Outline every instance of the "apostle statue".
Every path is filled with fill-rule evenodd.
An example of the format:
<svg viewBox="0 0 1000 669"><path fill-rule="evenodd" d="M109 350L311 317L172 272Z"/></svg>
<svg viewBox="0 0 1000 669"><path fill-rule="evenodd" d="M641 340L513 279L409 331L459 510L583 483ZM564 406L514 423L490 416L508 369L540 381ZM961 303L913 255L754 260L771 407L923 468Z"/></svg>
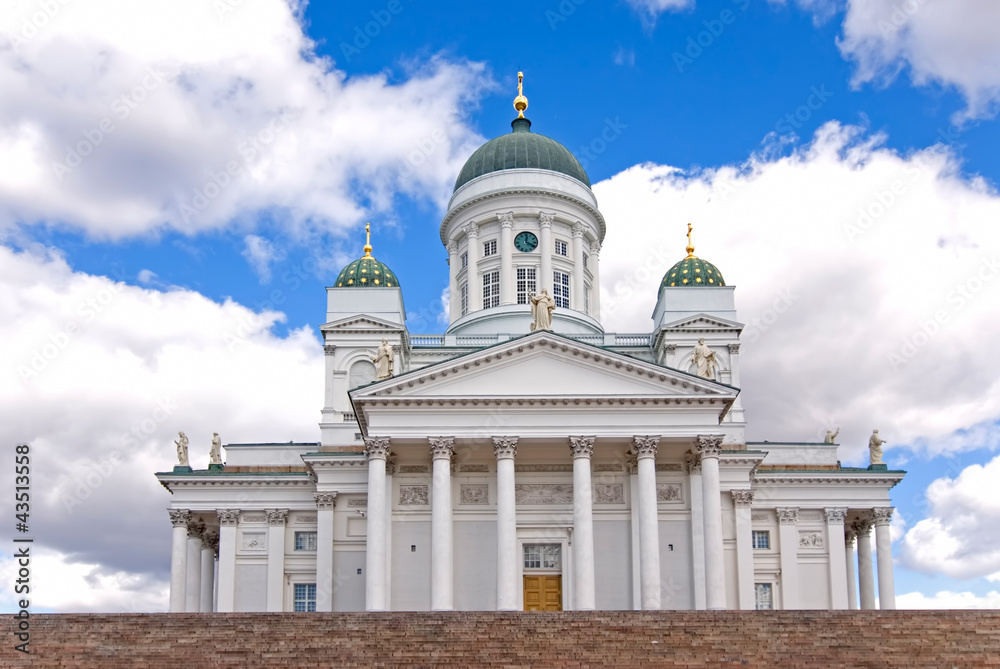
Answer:
<svg viewBox="0 0 1000 669"><path fill-rule="evenodd" d="M533 322L530 327L530 331L545 330L551 330L552 313L556 305L554 299L548 295L547 289L543 288L540 295L533 293L529 295L533 320Z"/></svg>
<svg viewBox="0 0 1000 669"><path fill-rule="evenodd" d="M870 455L870 464L875 465L884 464L882 458L882 446L885 442L880 438L878 429L875 429L869 441Z"/></svg>
<svg viewBox="0 0 1000 669"><path fill-rule="evenodd" d="M836 438L839 434L839 427L834 430L827 430L826 436L823 442L829 444L834 444Z"/></svg>
<svg viewBox="0 0 1000 669"><path fill-rule="evenodd" d="M374 354L369 354L370 359L376 364L376 379L380 380L392 377L393 371L394 353L386 338L383 338L380 345Z"/></svg>
<svg viewBox="0 0 1000 669"><path fill-rule="evenodd" d="M221 455L221 440L218 433L214 433L211 442L210 455L210 464L222 464Z"/></svg>
<svg viewBox="0 0 1000 669"><path fill-rule="evenodd" d="M188 455L188 447L189 441L184 432L180 430L179 435L179 439L174 442L176 446L178 462L179 466L183 466L185 467L189 466Z"/></svg>
<svg viewBox="0 0 1000 669"><path fill-rule="evenodd" d="M697 376L709 379L715 379L718 363L715 354L705 343L705 338L700 338L693 351L693 360L697 370Z"/></svg>

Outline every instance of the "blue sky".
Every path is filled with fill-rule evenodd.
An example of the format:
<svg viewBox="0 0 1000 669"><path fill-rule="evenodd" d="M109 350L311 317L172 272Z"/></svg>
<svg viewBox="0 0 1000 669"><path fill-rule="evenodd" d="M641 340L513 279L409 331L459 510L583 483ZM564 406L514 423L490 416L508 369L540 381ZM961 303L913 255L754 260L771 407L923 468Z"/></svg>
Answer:
<svg viewBox="0 0 1000 669"><path fill-rule="evenodd" d="M750 439L813 439L840 425L844 464L863 464L867 436L876 425L888 441L887 460L910 471L896 491L896 592L911 606L1000 606L1000 512L988 481L999 473L1000 367L989 351L1000 330L996 312L1000 147L1000 10L988 0L788 0L568 0L531 4L390 1L288 5L284 0L108 2L96 8L62 4L40 19L38 2L12 4L0 13L0 279L5 283L3 433L8 442L29 441L39 450L39 534L51 565L69 575L41 601L50 610L163 610L170 548L165 493L150 476L170 464L172 435L220 432L226 442L317 438L324 288L362 248L364 222L372 222L375 254L401 277L411 333L441 332L447 267L437 228L458 169L477 145L509 130L518 69L523 71L532 129L566 144L585 164L610 230L601 254L603 322L608 331L647 331L660 275L683 254L685 223L694 222L696 247L737 287L737 307L747 323L744 382ZM121 434L147 417L166 396L179 406L134 448L123 449ZM126 501L137 511L114 541L98 542L91 529ZM80 471L107 471L88 494L80 495ZM139 531L143 546L119 550ZM71 322L82 332L62 338Z"/></svg>

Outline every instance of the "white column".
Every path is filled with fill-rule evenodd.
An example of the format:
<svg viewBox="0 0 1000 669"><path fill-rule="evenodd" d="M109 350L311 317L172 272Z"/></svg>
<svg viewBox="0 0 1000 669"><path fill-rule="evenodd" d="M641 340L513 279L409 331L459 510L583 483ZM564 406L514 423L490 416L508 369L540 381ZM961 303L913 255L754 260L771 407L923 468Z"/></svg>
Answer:
<svg viewBox="0 0 1000 669"><path fill-rule="evenodd" d="M513 263L512 259L513 239L512 227L513 223L513 211L496 215L501 225L500 252L501 256L500 279L500 297L501 304L513 304L515 300L515 289Z"/></svg>
<svg viewBox="0 0 1000 669"><path fill-rule="evenodd" d="M738 605L740 610L752 610L756 608L754 585L754 571L752 541L752 512L751 508L754 496L754 490L730 490L735 510L735 521L737 560L738 590Z"/></svg>
<svg viewBox="0 0 1000 669"><path fill-rule="evenodd" d="M493 437L494 449L497 462L497 609L501 611L512 611L518 608L517 580L519 571L518 566L514 461L518 439L514 437Z"/></svg>
<svg viewBox="0 0 1000 669"><path fill-rule="evenodd" d="M728 345L730 356L731 386L740 387L740 374L739 357L740 343L733 343Z"/></svg>
<svg viewBox="0 0 1000 669"><path fill-rule="evenodd" d="M324 407L333 408L337 402L338 397L337 386L334 377L336 371L335 355L336 345L332 344L324 344L324 390L325 394L324 401ZM340 421L342 416L338 413L334 418L325 418L324 420Z"/></svg>
<svg viewBox="0 0 1000 669"><path fill-rule="evenodd" d="M719 460L723 435L698 435L697 449L702 461L702 480L704 504L705 550L706 605L708 610L726 610L726 587L724 562Z"/></svg>
<svg viewBox="0 0 1000 669"><path fill-rule="evenodd" d="M691 506L692 558L692 567L694 591L695 610L705 610L706 606L705 560L704 545L704 498L702 478L702 469L700 457L696 453L690 455L687 459L687 466L689 473Z"/></svg>
<svg viewBox="0 0 1000 669"><path fill-rule="evenodd" d="M572 287L572 297L571 304L576 309L580 311L584 311L584 285L585 281L584 276L583 262L584 246L584 225L580 222L576 222L572 228L572 248L573 260Z"/></svg>
<svg viewBox="0 0 1000 669"><path fill-rule="evenodd" d="M847 569L845 562L845 554L841 547L840 539L844 534L844 522L846 515L847 508L825 508L827 527L827 543L829 567L831 600L830 605L833 610L848 610Z"/></svg>
<svg viewBox="0 0 1000 669"><path fill-rule="evenodd" d="M202 537L201 556L201 582L199 608L199 612L213 612L215 566L215 549L218 538L214 533L205 532Z"/></svg>
<svg viewBox="0 0 1000 669"><path fill-rule="evenodd" d="M321 612L333 612L334 586L333 575L334 571L333 556L334 522L334 514L337 492L323 492L313 494L317 509L317 543L316 558L317 600L316 611Z"/></svg>
<svg viewBox="0 0 1000 669"><path fill-rule="evenodd" d="M635 436L633 440L633 449L637 458L639 498L641 602L643 610L659 610L661 606L661 583L655 460L659 436Z"/></svg>
<svg viewBox="0 0 1000 669"><path fill-rule="evenodd" d="M782 608L788 610L800 608L799 598L798 559L798 543L799 539L797 525L799 508L776 508L779 524L779 540L782 598Z"/></svg>
<svg viewBox="0 0 1000 669"><path fill-rule="evenodd" d="M540 277L538 277L538 290L546 289L551 297L553 288L552 254L554 250L551 232L551 227L555 216L550 213L543 212L539 213L540 231Z"/></svg>
<svg viewBox="0 0 1000 669"><path fill-rule="evenodd" d="M590 315L595 319L601 321L600 300L600 283L599 260L599 255L601 247L599 242L595 241L590 243L590 256L588 260L588 268L592 275L591 306L591 311Z"/></svg>
<svg viewBox="0 0 1000 669"><path fill-rule="evenodd" d="M237 530L240 511L233 509L217 510L220 524L218 573L218 590L216 611L221 612L233 612L235 608L235 565Z"/></svg>
<svg viewBox="0 0 1000 669"><path fill-rule="evenodd" d="M451 241L447 247L449 256L448 260L449 266L449 323L454 321L461 317L461 297L458 282L458 274L461 268L457 242Z"/></svg>
<svg viewBox="0 0 1000 669"><path fill-rule="evenodd" d="M451 461L454 451L454 439L450 437L429 438L432 461L432 484L431 529L432 533L431 556L431 607L433 611L453 611L453 511L451 489Z"/></svg>
<svg viewBox="0 0 1000 669"><path fill-rule="evenodd" d="M386 587L386 566L388 562L386 552L386 460L389 450L389 438L369 438L365 440L368 463L366 562L366 611L385 611L387 598Z"/></svg>
<svg viewBox="0 0 1000 669"><path fill-rule="evenodd" d="M860 587L860 609L865 610L871 610L876 608L873 567L872 563L870 531L872 527L871 519L861 518L851 525L858 537L858 572Z"/></svg>
<svg viewBox="0 0 1000 669"><path fill-rule="evenodd" d="M185 608L186 612L198 612L200 607L201 587L201 532L202 528L189 521L188 531L186 563Z"/></svg>
<svg viewBox="0 0 1000 669"><path fill-rule="evenodd" d="M638 467L636 455L630 451L624 454L626 470L629 476L631 540L632 552L632 609L641 611L641 566L639 502Z"/></svg>
<svg viewBox="0 0 1000 669"><path fill-rule="evenodd" d="M393 498L394 491L393 478L396 470L397 460L396 455L390 452L386 459L385 498L385 553L386 557L385 564L385 610L392 611L392 557L393 553L392 542L393 535L392 530Z"/></svg>
<svg viewBox="0 0 1000 669"><path fill-rule="evenodd" d="M858 601L858 592L855 571L856 557L854 548L855 532L850 526L845 529L845 553L848 607L851 610L858 610L859 606Z"/></svg>
<svg viewBox="0 0 1000 669"><path fill-rule="evenodd" d="M285 549L285 526L288 510L266 510L268 522L267 559L267 585L266 608L267 612L282 612L283 608L284 565Z"/></svg>
<svg viewBox="0 0 1000 669"><path fill-rule="evenodd" d="M467 242L468 266L466 275L467 279L469 304L468 309L469 313L482 309L482 283L478 271L478 264L480 253L478 224L471 222L465 226Z"/></svg>
<svg viewBox="0 0 1000 669"><path fill-rule="evenodd" d="M874 508L873 514L876 536L876 545L878 576L879 610L896 610L891 543L890 524L893 508L887 508Z"/></svg>
<svg viewBox="0 0 1000 669"><path fill-rule="evenodd" d="M169 612L184 612L186 608L186 569L187 547L187 526L191 513L187 510L178 510L172 509L168 511L173 528L172 535L171 570Z"/></svg>
<svg viewBox="0 0 1000 669"><path fill-rule="evenodd" d="M591 473L591 459L594 447L595 437L570 437L570 448L573 458L573 483L574 527L573 539L574 599L573 610L594 610L596 606L593 522L593 507Z"/></svg>

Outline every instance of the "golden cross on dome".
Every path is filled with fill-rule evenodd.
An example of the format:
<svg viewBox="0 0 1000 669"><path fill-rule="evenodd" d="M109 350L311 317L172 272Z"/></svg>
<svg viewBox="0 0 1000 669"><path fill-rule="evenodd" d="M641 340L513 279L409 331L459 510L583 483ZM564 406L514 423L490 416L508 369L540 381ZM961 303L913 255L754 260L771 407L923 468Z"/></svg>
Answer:
<svg viewBox="0 0 1000 669"><path fill-rule="evenodd" d="M518 111L519 115L518 118L524 118L524 111L528 106L528 99L523 94L523 72L518 72L518 95L514 101L514 108Z"/></svg>
<svg viewBox="0 0 1000 669"><path fill-rule="evenodd" d="M693 255L694 251L694 247L692 241L692 232L693 226L689 221L687 234L688 240L688 246L685 248L688 254L687 258L694 258L697 257Z"/></svg>
<svg viewBox="0 0 1000 669"><path fill-rule="evenodd" d="M372 258L371 254L372 248L370 241L371 237L370 228L370 223L366 223L365 229L367 237L366 244L364 248L365 254L364 258Z"/></svg>

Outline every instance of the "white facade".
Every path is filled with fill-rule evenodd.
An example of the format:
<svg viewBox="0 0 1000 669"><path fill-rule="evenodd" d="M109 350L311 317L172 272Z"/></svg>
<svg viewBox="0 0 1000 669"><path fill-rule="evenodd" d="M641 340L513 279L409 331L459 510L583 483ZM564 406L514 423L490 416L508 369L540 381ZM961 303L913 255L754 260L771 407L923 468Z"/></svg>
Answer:
<svg viewBox="0 0 1000 669"><path fill-rule="evenodd" d="M881 608L893 608L889 492L904 472L840 467L836 444L747 443L739 387L740 332L733 287L664 288L657 297L650 333L608 333L600 321L599 252L607 228L590 188L570 176L541 169L506 169L476 177L456 190L440 228L450 263L451 323L443 335L410 335L399 287L327 288L325 386L318 442L305 444L229 444L226 464L201 472L179 467L156 476L174 496L170 611L641 609L824 609L875 608L877 584ZM559 298L551 331L530 332L531 314L526 295L544 289ZM377 382L369 354L385 338L395 351L394 376ZM714 379L695 376L691 353L702 338L720 363Z"/></svg>

